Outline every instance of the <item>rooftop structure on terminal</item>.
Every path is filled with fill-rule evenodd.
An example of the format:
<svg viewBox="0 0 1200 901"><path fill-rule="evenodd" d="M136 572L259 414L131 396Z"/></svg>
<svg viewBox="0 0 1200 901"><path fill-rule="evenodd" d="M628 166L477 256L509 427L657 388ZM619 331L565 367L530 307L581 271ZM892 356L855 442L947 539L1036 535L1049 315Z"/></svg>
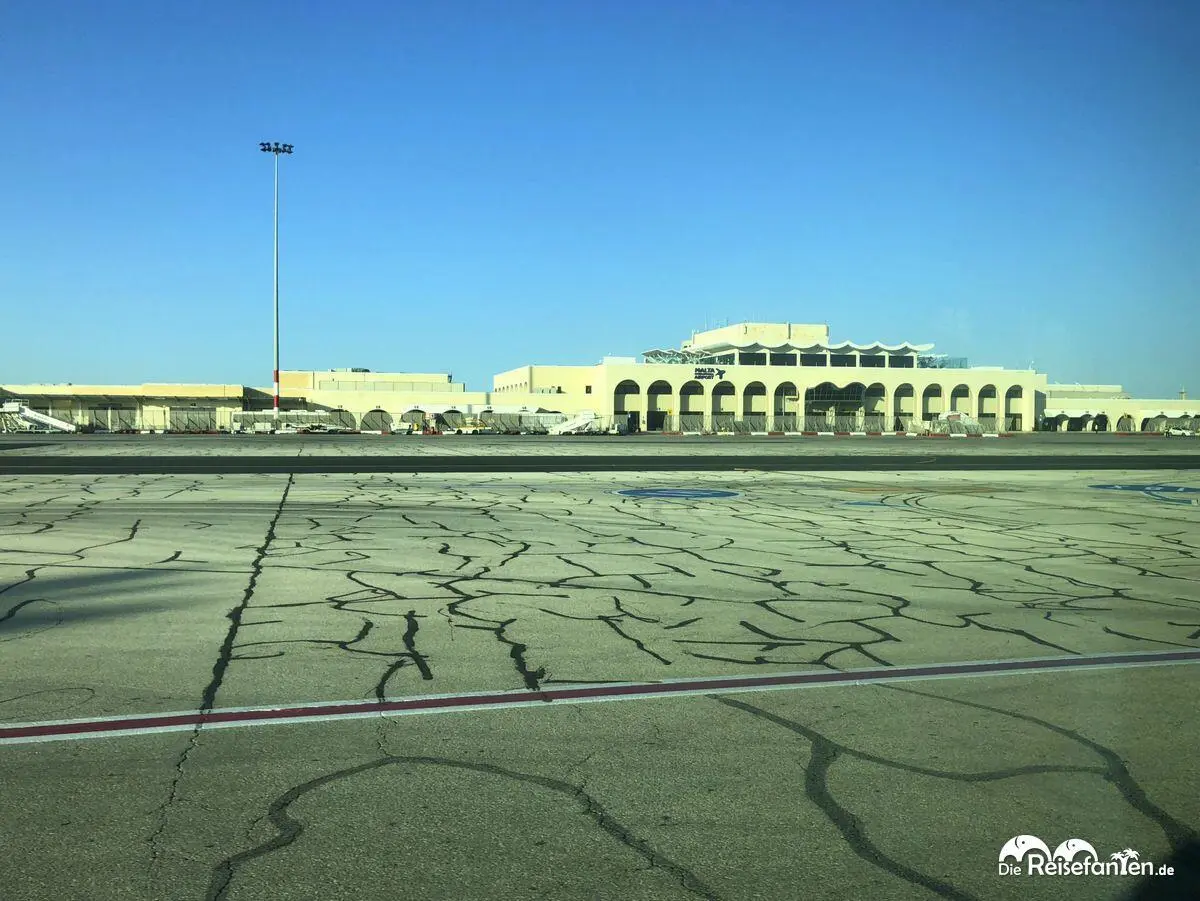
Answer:
<svg viewBox="0 0 1200 901"><path fill-rule="evenodd" d="M646 363L669 363L723 365L809 365L897 367L912 367L914 363L902 361L914 359L933 349L934 344L887 344L880 342L862 344L849 341L830 343L828 325L785 323L756 323L744 322L695 333L677 349L654 349L642 352Z"/></svg>

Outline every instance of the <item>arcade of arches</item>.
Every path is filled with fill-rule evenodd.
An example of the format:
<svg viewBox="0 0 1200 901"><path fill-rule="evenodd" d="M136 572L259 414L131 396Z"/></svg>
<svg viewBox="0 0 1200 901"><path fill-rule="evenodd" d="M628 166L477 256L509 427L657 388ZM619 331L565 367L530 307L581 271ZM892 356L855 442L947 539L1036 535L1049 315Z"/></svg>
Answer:
<svg viewBox="0 0 1200 901"><path fill-rule="evenodd" d="M728 380L705 383L692 379L675 386L662 379L643 385L626 378L613 391L613 414L626 417L633 430L697 432L906 431L916 422L934 420L939 414L957 412L973 417L985 427L1019 431L1028 413L1024 388L988 385L975 392L964 384L931 384L919 389L907 382L890 390L881 383L864 384L858 381L842 387L826 382L802 389L790 380L770 386L756 380L739 389Z"/></svg>

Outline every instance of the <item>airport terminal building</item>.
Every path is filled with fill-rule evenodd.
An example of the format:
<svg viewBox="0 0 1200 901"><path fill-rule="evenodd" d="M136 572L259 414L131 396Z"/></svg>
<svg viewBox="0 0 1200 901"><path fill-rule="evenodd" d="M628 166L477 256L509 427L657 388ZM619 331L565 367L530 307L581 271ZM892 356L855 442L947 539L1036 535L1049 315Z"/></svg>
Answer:
<svg viewBox="0 0 1200 901"><path fill-rule="evenodd" d="M863 432L908 431L947 412L961 412L978 419L988 430L1025 431L1037 416L1037 395L1046 391L1045 377L1033 372L951 368L961 362L931 355L932 345L829 342L828 326L779 323L742 323L695 334L677 349L648 349L639 359L610 357L593 367L525 367L496 376L493 395L503 397L531 391L549 392L572 400L573 407L588 403L611 417L627 417L633 428L651 431L708 432Z"/></svg>
<svg viewBox="0 0 1200 901"><path fill-rule="evenodd" d="M1053 385L1038 371L967 365L967 360L933 353L933 344L830 342L828 325L746 322L695 333L677 348L646 350L638 357L607 357L593 365L554 366L526 365L494 376L491 391L469 391L448 374L372 372L361 368L280 372L281 420L299 425L319 422L350 430L387 433L434 426L443 430L490 428L501 431L536 431L585 421L604 430L693 434L920 433L949 418L969 419L991 434L1039 430L1164 431L1170 426L1200 427L1200 403L1182 397L1171 400L1134 400L1117 385ZM270 390L229 384L60 385L0 384L0 429L41 427L95 431L207 432L241 430L274 422Z"/></svg>

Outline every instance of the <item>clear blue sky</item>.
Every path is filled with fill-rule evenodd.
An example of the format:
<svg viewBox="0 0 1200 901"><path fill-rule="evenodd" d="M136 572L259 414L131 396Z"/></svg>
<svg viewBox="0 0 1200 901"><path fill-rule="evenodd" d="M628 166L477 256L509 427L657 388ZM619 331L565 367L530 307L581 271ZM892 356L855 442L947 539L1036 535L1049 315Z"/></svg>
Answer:
<svg viewBox="0 0 1200 901"><path fill-rule="evenodd" d="M283 159L282 249L283 369L365 366L375 370L448 371L472 389L491 388L491 374L528 363L586 363L678 343L709 320L828 321L834 339L930 342L975 364L1035 365L1056 381L1119 382L1142 397L1200 396L1200 2L1193 0L594 0L444 0L340 3L9 0L0 7L0 303L4 326L0 382L206 381L269 385L271 362L271 160L258 141L293 142L296 154Z"/></svg>

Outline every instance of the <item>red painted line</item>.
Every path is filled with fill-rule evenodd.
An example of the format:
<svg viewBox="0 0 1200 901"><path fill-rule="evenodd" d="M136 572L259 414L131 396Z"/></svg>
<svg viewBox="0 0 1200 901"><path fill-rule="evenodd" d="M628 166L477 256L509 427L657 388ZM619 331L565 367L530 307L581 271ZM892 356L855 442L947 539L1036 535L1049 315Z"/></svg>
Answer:
<svg viewBox="0 0 1200 901"><path fill-rule="evenodd" d="M147 715L53 723L16 724L0 728L0 741L54 737L98 736L127 730L144 731L236 724L267 723L276 720L323 719L377 714L444 711L459 708L599 700L634 696L643 697L820 685L843 685L906 679L999 674L1007 672L1065 670L1123 665L1145 665L1182 662L1200 662L1200 648L1139 654L1110 654L1040 659L974 662L771 675L710 678L492 693L469 693L447 696L406 698L388 701L357 701L328 704L302 704L287 707Z"/></svg>

